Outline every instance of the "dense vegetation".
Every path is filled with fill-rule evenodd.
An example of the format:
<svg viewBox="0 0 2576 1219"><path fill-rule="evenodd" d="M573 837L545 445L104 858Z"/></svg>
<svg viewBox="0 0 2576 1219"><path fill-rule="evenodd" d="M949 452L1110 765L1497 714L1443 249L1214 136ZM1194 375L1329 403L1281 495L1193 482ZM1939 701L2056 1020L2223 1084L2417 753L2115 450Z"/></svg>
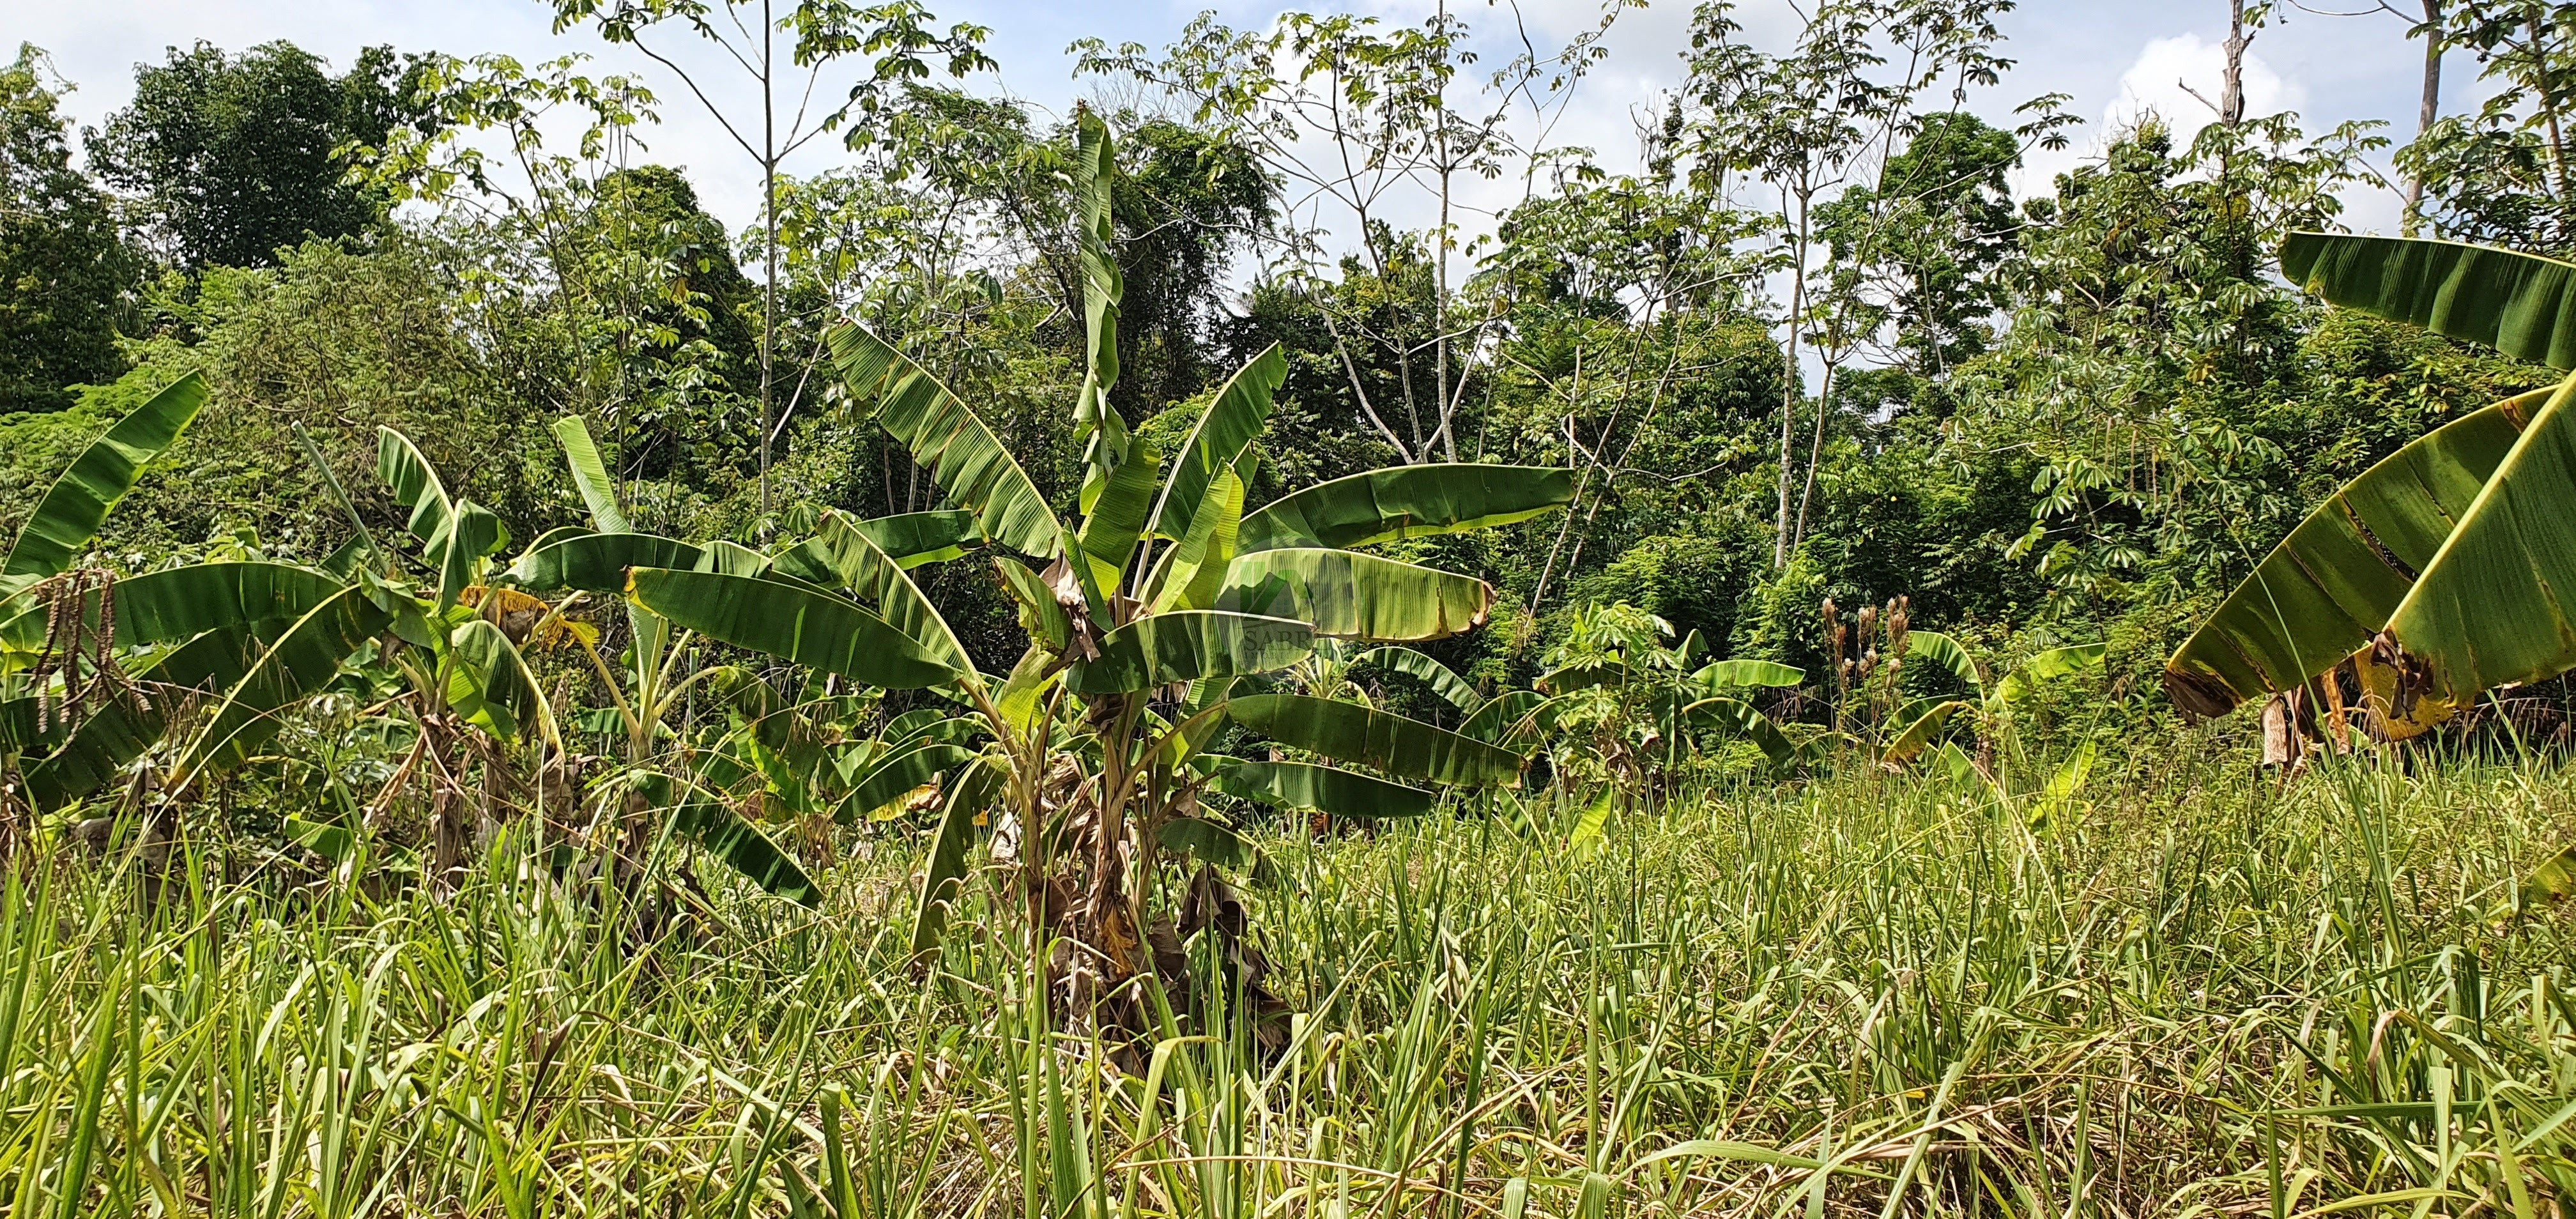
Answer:
<svg viewBox="0 0 2576 1219"><path fill-rule="evenodd" d="M2576 555L2548 525L2576 494L2576 342L2558 76L2576 69L2576 5L2427 4L2427 75L2474 50L2492 99L2395 149L2407 230L2521 253L2320 235L2390 162L2379 125L2248 115L2232 89L2197 133L2147 117L2034 198L2006 186L2025 152L2069 139L2062 97L2012 106L1999 0L1825 0L1787 46L1761 47L1713 0L1630 174L1537 139L1602 62L1602 28L1504 53L1446 8L1419 26L1295 12L1258 31L1192 21L1168 47L1075 45L1095 99L1065 117L981 91L985 32L907 4L799 3L766 40L731 5L555 3L559 34L655 48L715 39L790 124L717 110L768 201L736 232L649 149L660 110L700 81L372 48L342 71L291 45L172 48L78 155L40 50L0 72L0 638L0 1194L11 1213L941 1215L2576 1214L2576 1006L2565 989L2576 804L2562 772ZM841 168L790 176L787 152L837 141Z"/></svg>

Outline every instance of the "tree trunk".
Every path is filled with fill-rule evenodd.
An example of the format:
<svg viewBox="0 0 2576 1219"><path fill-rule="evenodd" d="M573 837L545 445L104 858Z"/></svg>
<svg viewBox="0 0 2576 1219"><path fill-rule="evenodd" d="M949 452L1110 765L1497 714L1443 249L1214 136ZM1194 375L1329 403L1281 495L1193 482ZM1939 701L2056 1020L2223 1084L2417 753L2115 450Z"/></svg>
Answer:
<svg viewBox="0 0 2576 1219"><path fill-rule="evenodd" d="M2242 65L2244 52L2251 40L2244 32L2244 0L2231 0L2231 34L2224 45L2226 54L2218 119L2231 129L2241 124L2244 110L2244 100L2242 88Z"/></svg>
<svg viewBox="0 0 2576 1219"><path fill-rule="evenodd" d="M762 536L767 536L769 527L766 520L771 511L770 472L772 457L773 357L776 317L778 247L775 209L778 158L776 144L772 75L774 26L770 0L762 0L763 33L760 83L763 95L764 140L763 144L765 273L762 334L760 344L760 509L763 519Z"/></svg>
<svg viewBox="0 0 2576 1219"><path fill-rule="evenodd" d="M2443 16L2442 0L2421 0L2425 18L2425 56L2419 105L2418 141L2426 135L2439 116L2439 96L2444 45L2441 28ZM2408 181L2403 218L2403 235L2416 237L2421 225L2421 207L2423 184L2420 174Z"/></svg>
<svg viewBox="0 0 2576 1219"><path fill-rule="evenodd" d="M1798 343L1804 305L1804 259L1808 246L1807 207L1803 194L1799 201L1798 233L1794 245L1792 298L1789 312L1784 375L1783 411L1778 458L1776 531L1774 569L1785 567L1788 557L1792 524L1790 516L1795 412L1799 384Z"/></svg>

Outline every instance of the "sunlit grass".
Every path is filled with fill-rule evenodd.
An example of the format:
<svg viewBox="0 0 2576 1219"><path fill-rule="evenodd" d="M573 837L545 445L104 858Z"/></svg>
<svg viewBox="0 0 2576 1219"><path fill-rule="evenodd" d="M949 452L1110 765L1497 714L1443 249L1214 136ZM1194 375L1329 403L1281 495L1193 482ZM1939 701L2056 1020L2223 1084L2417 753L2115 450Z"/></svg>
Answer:
<svg viewBox="0 0 2576 1219"><path fill-rule="evenodd" d="M1576 809L1538 801L1470 819L1266 844L1279 878L1245 890L1293 1017L1274 1053L1197 995L1157 1044L1122 1048L1044 1031L1008 924L970 907L940 972L923 980L907 967L905 849L887 842L834 877L820 913L721 889L713 915L639 922L609 896L536 880L508 840L451 899L294 877L249 848L197 855L147 914L131 859L55 856L25 873L0 908L0 1207L10 1214L437 1215L2122 1215L2359 1213L2546 1216L2576 1189L2576 1024L2569 911L2510 918L2513 879L2576 835L2576 779L2539 766L2330 767L2283 794L2240 769L2164 765L2095 781L2088 806L2042 834L1950 787L1891 777L1707 794L1613 820L1597 846L1567 847Z"/></svg>

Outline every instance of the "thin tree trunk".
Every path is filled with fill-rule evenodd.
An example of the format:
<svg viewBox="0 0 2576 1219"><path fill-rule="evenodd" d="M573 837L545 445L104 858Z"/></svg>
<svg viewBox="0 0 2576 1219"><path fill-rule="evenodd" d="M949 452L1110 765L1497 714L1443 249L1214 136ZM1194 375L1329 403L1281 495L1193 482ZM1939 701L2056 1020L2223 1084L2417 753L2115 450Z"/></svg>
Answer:
<svg viewBox="0 0 2576 1219"><path fill-rule="evenodd" d="M1792 541L1792 549L1802 542L1820 461L1821 441L1830 412L1830 397L1839 361L1835 359L1825 363L1811 442L1811 448Z"/></svg>
<svg viewBox="0 0 2576 1219"><path fill-rule="evenodd" d="M776 320L778 246L775 208L778 158L775 143L774 91L772 81L774 24L771 13L771 0L762 0L763 33L760 83L763 95L764 139L763 143L765 276L760 361L760 506L765 536L771 507L769 474L772 460L773 356Z"/></svg>
<svg viewBox="0 0 2576 1219"><path fill-rule="evenodd" d="M2250 41L2243 30L2244 0L2231 0L2231 34L2224 45L2226 55L2219 111L2219 120L2231 129L2241 124L2245 105L2242 87L2242 66L2244 53Z"/></svg>
<svg viewBox="0 0 2576 1219"><path fill-rule="evenodd" d="M2527 22L2531 39L2530 52L2534 60L2535 78L2539 87L2539 99L2546 121L2552 175L2560 201L2565 202L2575 191L2571 191L2560 114L2547 63L2546 33L2536 7Z"/></svg>
<svg viewBox="0 0 2576 1219"><path fill-rule="evenodd" d="M1789 311L1784 374L1783 413L1778 454L1777 515L1775 526L1775 569L1787 565L1792 525L1790 517L1790 491L1792 479L1795 409L1798 398L1798 342L1804 306L1804 261L1809 239L1806 198L1802 193L1798 206L1798 232L1794 245L1792 298Z"/></svg>
<svg viewBox="0 0 2576 1219"><path fill-rule="evenodd" d="M2425 137L2439 116L2439 97L2444 45L2441 29L2443 12L2441 0L2422 0L2426 30L2426 46L2419 108L2418 141ZM2403 216L2403 234L2409 237L2417 236L2421 224L2422 178L2419 174L2409 179Z"/></svg>

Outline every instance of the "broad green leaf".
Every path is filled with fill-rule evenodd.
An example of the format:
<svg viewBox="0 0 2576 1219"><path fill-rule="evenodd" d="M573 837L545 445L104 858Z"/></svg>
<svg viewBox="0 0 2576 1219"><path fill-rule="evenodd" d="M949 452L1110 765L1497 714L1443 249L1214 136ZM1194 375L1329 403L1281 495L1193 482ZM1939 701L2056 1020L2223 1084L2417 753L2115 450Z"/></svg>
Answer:
<svg viewBox="0 0 2576 1219"><path fill-rule="evenodd" d="M1730 697L1714 697L1691 704L1684 711L1685 718L1694 725L1742 736L1756 745L1776 768L1785 770L1795 765L1798 759L1798 750L1776 726L1749 703Z"/></svg>
<svg viewBox="0 0 2576 1219"><path fill-rule="evenodd" d="M565 451L569 470L599 532L606 534L626 533L630 528L617 499L617 483L610 475L583 420L575 415L557 420L552 429Z"/></svg>
<svg viewBox="0 0 2576 1219"><path fill-rule="evenodd" d="M865 537L905 570L954 559L983 544L974 513L960 510L936 510L864 519L842 517L847 527Z"/></svg>
<svg viewBox="0 0 2576 1219"><path fill-rule="evenodd" d="M1578 819L1568 838L1568 851L1580 858L1589 858L1605 838L1607 823L1615 798L1616 787L1606 784Z"/></svg>
<svg viewBox="0 0 2576 1219"><path fill-rule="evenodd" d="M1934 632L1917 630L1909 633L1906 659L1910 663L1919 661L1934 664L1974 690L1981 701L1984 696L1984 682L1975 663L1965 646L1951 636Z"/></svg>
<svg viewBox="0 0 2576 1219"><path fill-rule="evenodd" d="M23 525L0 567L0 581L23 584L65 572L94 536L115 504L136 484L148 464L171 446L199 412L210 391L201 375L190 371L117 422L81 453L55 482Z"/></svg>
<svg viewBox="0 0 2576 1219"><path fill-rule="evenodd" d="M2461 516L2458 523L2387 620L2386 632L2402 652L2430 666L2430 691L2440 699L2464 705L2480 692L2508 683L2545 681L2576 664L2576 531L2567 527L2569 507L2576 504L2576 388L2572 378L2544 405Z"/></svg>
<svg viewBox="0 0 2576 1219"><path fill-rule="evenodd" d="M1174 817L1157 830L1156 839L1165 849L1186 854L1204 863L1259 874L1267 871L1267 860L1250 840L1232 828L1204 816Z"/></svg>
<svg viewBox="0 0 2576 1219"><path fill-rule="evenodd" d="M296 619L344 587L346 582L303 568L273 562L195 564L124 579L114 584L116 646L130 648L189 640L209 630L239 627L252 622ZM31 652L43 645L46 611L38 607L0 622L0 653ZM99 595L93 592L84 600L84 618L94 625L98 619Z"/></svg>
<svg viewBox="0 0 2576 1219"><path fill-rule="evenodd" d="M646 533L603 533L551 531L515 561L508 574L511 580L533 593L570 588L593 592L618 592L624 590L628 569L642 567L697 569L704 557L699 546Z"/></svg>
<svg viewBox="0 0 2576 1219"><path fill-rule="evenodd" d="M2576 369L2576 264L2496 248L2433 240L2303 232L2290 235L2280 250L2284 277L2337 305L2416 325L2453 338L2486 345L2513 356L2563 370Z"/></svg>
<svg viewBox="0 0 2576 1219"><path fill-rule="evenodd" d="M60 716L47 717L53 722L39 723L39 699L32 695L0 699L0 759L12 755L36 755L57 748L70 729Z"/></svg>
<svg viewBox="0 0 2576 1219"><path fill-rule="evenodd" d="M834 821L845 825L872 814L933 780L939 775L976 757L977 752L948 743L919 743L880 762L859 779L833 812Z"/></svg>
<svg viewBox="0 0 2576 1219"><path fill-rule="evenodd" d="M820 905L819 889L792 856L782 850L762 832L716 796L685 780L646 770L630 777L655 806L670 808L670 825L675 833L696 844L771 895L812 907Z"/></svg>
<svg viewBox="0 0 2576 1219"><path fill-rule="evenodd" d="M174 787L182 787L208 768L234 765L277 732L282 711L323 688L337 675L344 660L391 622L393 614L377 605L364 585L351 585L324 601L290 627L228 692L212 719L176 764Z"/></svg>
<svg viewBox="0 0 2576 1219"><path fill-rule="evenodd" d="M916 961L924 961L936 953L950 912L959 896L967 868L967 854L976 837L976 820L992 809L1003 790L1008 766L1000 759L989 754L964 769L948 790L948 797L925 864L924 878L910 944Z"/></svg>
<svg viewBox="0 0 2576 1219"><path fill-rule="evenodd" d="M1500 744L1507 732L1535 709L1550 701L1547 696L1531 690L1512 690L1498 695L1473 712L1459 728L1459 734L1491 744Z"/></svg>
<svg viewBox="0 0 2576 1219"><path fill-rule="evenodd" d="M987 730L982 721L973 717L951 716L945 708L927 707L907 712L891 721L876 743L887 748L912 743L930 741L962 744Z"/></svg>
<svg viewBox="0 0 2576 1219"><path fill-rule="evenodd" d="M447 530L453 504L435 470L407 437L389 426L378 427L378 473L392 491L398 504L408 512L407 529L426 546L434 544ZM424 556L437 566L442 556L424 549Z"/></svg>
<svg viewBox="0 0 2576 1219"><path fill-rule="evenodd" d="M1016 736L1027 738L1037 734L1045 725L1045 714L1049 692L1061 684L1062 671L1054 662L1055 655L1037 646L1026 650L993 698L994 708L1003 726Z"/></svg>
<svg viewBox="0 0 2576 1219"><path fill-rule="evenodd" d="M354 856L357 846L356 836L349 827L308 821L289 815L281 821L281 831L288 840L336 864L346 863Z"/></svg>
<svg viewBox="0 0 2576 1219"><path fill-rule="evenodd" d="M1398 776L1424 779L1441 784L1517 787L1522 757L1507 750L1404 717L1355 704L1297 695L1270 694L1236 698L1227 703L1234 720L1283 744L1345 762L1365 765Z"/></svg>
<svg viewBox="0 0 2576 1219"><path fill-rule="evenodd" d="M1286 378L1287 362L1282 348L1274 342L1236 372L1217 394L1184 443L1166 479L1153 515L1152 531L1163 538L1181 540L1200 527L1198 513L1210 503L1210 493L1265 426L1276 392Z"/></svg>
<svg viewBox="0 0 2576 1219"><path fill-rule="evenodd" d="M1476 578L1375 556L1334 549L1292 548L1246 553L1233 561L1217 600L1218 608L1297 619L1310 623L1320 636L1381 642L1431 641L1462 633L1484 624L1493 599L1492 586Z"/></svg>
<svg viewBox="0 0 2576 1219"><path fill-rule="evenodd" d="M1437 793L1346 770L1306 763L1246 761L1219 766L1212 785L1227 795L1275 807L1320 812L1336 816L1374 818L1428 815L1436 805Z"/></svg>
<svg viewBox="0 0 2576 1219"><path fill-rule="evenodd" d="M1392 467L1332 480L1281 498L1244 518L1238 541L1242 553L1291 547L1359 547L1410 537L1451 533L1527 520L1570 503L1574 493L1573 472L1567 469L1462 463Z"/></svg>
<svg viewBox="0 0 2576 1219"><path fill-rule="evenodd" d="M1379 665L1406 674L1424 682L1437 695L1470 716L1482 708L1486 701L1472 686L1447 666L1425 653L1405 647L1383 647L1370 650L1352 658L1352 665Z"/></svg>
<svg viewBox="0 0 2576 1219"><path fill-rule="evenodd" d="M913 689L945 684L960 677L959 671L941 663L900 630L854 603L777 581L720 573L637 567L630 573L628 593L638 604L676 625L725 642L887 689Z"/></svg>
<svg viewBox="0 0 2576 1219"><path fill-rule="evenodd" d="M2536 899L2551 902L2565 902L2576 898L2576 845L2561 849L2525 876L2520 885L2520 905L2526 908Z"/></svg>
<svg viewBox="0 0 2576 1219"><path fill-rule="evenodd" d="M837 512L826 513L819 535L790 552L818 560L829 574L821 583L852 590L860 600L921 646L936 661L964 673L974 670L970 657L938 609L908 575L905 565L879 545L874 532Z"/></svg>
<svg viewBox="0 0 2576 1219"><path fill-rule="evenodd" d="M147 691L147 699L118 698L90 714L46 758L26 769L27 790L40 808L58 808L117 782L123 768L162 740L183 707L196 699L218 697L241 682L266 649L268 641L292 623L288 620L244 625L210 631L176 648L133 676Z"/></svg>
<svg viewBox="0 0 2576 1219"><path fill-rule="evenodd" d="M1079 536L1082 552L1093 560L1093 581L1105 591L1125 586L1124 573L1143 533L1160 469L1160 452L1141 436L1128 441L1125 454L1113 472L1103 478L1094 501L1088 505Z"/></svg>
<svg viewBox="0 0 2576 1219"><path fill-rule="evenodd" d="M1211 608L1223 588L1223 577L1234 557L1246 484L1232 468L1221 470L1209 487L1187 533L1165 551L1144 591L1153 611Z"/></svg>
<svg viewBox="0 0 2576 1219"><path fill-rule="evenodd" d="M1712 693L1730 689L1753 688L1793 688L1805 681L1805 670L1774 662L1746 659L1732 659L1714 662L1697 670L1692 677L1694 686Z"/></svg>
<svg viewBox="0 0 2576 1219"><path fill-rule="evenodd" d="M2095 742L2087 740L2052 776L2034 800L2027 814L2028 824L2035 829L2048 828L2069 805L2075 793L2081 789L2089 777L2097 752Z"/></svg>
<svg viewBox="0 0 2576 1219"><path fill-rule="evenodd" d="M1614 657L1580 661L1542 674L1535 683L1537 689L1551 695L1563 695L1591 688L1624 686L1629 681L1630 671L1624 660Z"/></svg>
<svg viewBox="0 0 2576 1219"><path fill-rule="evenodd" d="M1313 635L1305 623L1289 619L1216 611L1177 611L1143 617L1102 637L1098 658L1073 665L1066 677L1066 687L1075 693L1100 695L1139 692L1205 677L1272 672L1292 666L1313 652Z"/></svg>
<svg viewBox="0 0 2576 1219"><path fill-rule="evenodd" d="M430 545L433 560L441 568L436 607L442 611L456 604L465 589L479 582L481 559L506 545L509 533L496 516L469 499L458 501L440 535Z"/></svg>
<svg viewBox="0 0 2576 1219"><path fill-rule="evenodd" d="M1005 589L1017 608L1019 625L1033 640L1054 655L1063 656L1071 646L1071 623L1063 607L1040 576L1009 555L996 555L993 562Z"/></svg>
<svg viewBox="0 0 2576 1219"><path fill-rule="evenodd" d="M548 702L522 654L498 626L480 617L460 625L451 632L445 654L441 657L445 699L450 709L503 741L516 740L523 727L534 726L538 740L560 744Z"/></svg>
<svg viewBox="0 0 2576 1219"><path fill-rule="evenodd" d="M857 399L878 403L877 422L902 443L952 503L975 513L982 535L1029 555L1051 558L1060 553L1062 528L1035 485L988 426L950 391L891 346L853 322L834 325L825 335L838 373Z"/></svg>
<svg viewBox="0 0 2576 1219"><path fill-rule="evenodd" d="M2060 647L2037 653L1998 682L1993 698L2001 705L2016 704L2029 696L2042 682L2100 668L2107 653L2107 643L2095 643Z"/></svg>
<svg viewBox="0 0 2576 1219"><path fill-rule="evenodd" d="M1905 726L1881 753L1881 761L1892 766L1901 766L1918 756L1935 741L1955 716L1969 705L1960 700L1944 700L1904 720Z"/></svg>
<svg viewBox="0 0 2576 1219"><path fill-rule="evenodd" d="M704 544L700 560L693 570L739 576L761 576L770 570L770 560L759 552L742 545L717 538Z"/></svg>
<svg viewBox="0 0 2576 1219"><path fill-rule="evenodd" d="M2426 434L2368 469L2309 514L2256 568L2167 662L2165 681L2168 694L2182 711L2203 718L2221 715L2241 701L2300 685L2362 649L2388 624L2419 573L2426 569L2556 387L2498 402Z"/></svg>

